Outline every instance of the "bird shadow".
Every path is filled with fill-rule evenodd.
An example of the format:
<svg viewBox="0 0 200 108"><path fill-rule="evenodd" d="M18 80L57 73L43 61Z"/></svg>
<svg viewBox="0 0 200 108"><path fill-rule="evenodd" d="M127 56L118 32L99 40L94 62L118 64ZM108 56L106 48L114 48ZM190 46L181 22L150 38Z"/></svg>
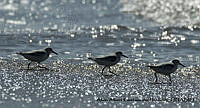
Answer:
<svg viewBox="0 0 200 108"><path fill-rule="evenodd" d="M55 70L44 67L34 67L30 68L21 68L18 70L27 71L25 72L34 71L53 71Z"/></svg>
<svg viewBox="0 0 200 108"><path fill-rule="evenodd" d="M115 75L103 75L104 78L107 79L113 78Z"/></svg>
<svg viewBox="0 0 200 108"><path fill-rule="evenodd" d="M166 82L150 82L147 84L154 85L172 85L172 83Z"/></svg>

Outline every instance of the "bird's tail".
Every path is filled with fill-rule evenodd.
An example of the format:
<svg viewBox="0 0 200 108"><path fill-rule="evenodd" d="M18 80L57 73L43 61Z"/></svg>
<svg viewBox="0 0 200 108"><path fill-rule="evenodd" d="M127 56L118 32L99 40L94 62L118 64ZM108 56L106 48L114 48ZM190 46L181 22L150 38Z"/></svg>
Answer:
<svg viewBox="0 0 200 108"><path fill-rule="evenodd" d="M16 54L21 55L22 55L22 52L16 52Z"/></svg>
<svg viewBox="0 0 200 108"><path fill-rule="evenodd" d="M154 66L147 65L146 67L150 67L151 68L156 67Z"/></svg>
<svg viewBox="0 0 200 108"><path fill-rule="evenodd" d="M157 69L157 67L155 66L148 66L150 65L146 66L146 67L150 67L148 68L155 70L153 69Z"/></svg>
<svg viewBox="0 0 200 108"><path fill-rule="evenodd" d="M87 58L90 60L93 60L94 62L95 59L91 57Z"/></svg>

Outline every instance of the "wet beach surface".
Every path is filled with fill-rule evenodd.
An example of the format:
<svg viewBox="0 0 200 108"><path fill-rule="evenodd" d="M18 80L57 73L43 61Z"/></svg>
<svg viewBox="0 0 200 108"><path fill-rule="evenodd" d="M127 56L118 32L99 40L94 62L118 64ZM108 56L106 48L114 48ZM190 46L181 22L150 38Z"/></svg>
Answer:
<svg viewBox="0 0 200 108"><path fill-rule="evenodd" d="M96 65L90 64L79 64L67 63L63 61L57 62L48 62L48 67L51 67L50 70L40 69L42 68L36 68L28 70L23 65L25 61L13 60L10 61L1 59L1 88L1 106L8 106L12 107L16 106L21 107L21 106L28 107L68 107L72 106L83 107L94 107L92 106L101 107L107 107L111 106L120 107L129 107L133 106L140 107L145 107L149 106L154 107L168 107L169 105L172 107L186 106L189 107L198 107L199 97L199 67L186 68L182 70L179 69L180 72L172 75L173 79L173 83L171 84L167 83L168 79L164 77L159 77L161 84L154 84L154 77L153 72L149 70L142 66L134 67L127 65L124 66L120 65L114 66L112 69L118 70L116 72L120 76L111 75L108 73L105 74L108 76L102 76L100 72L102 67ZM190 72L183 74L183 72L187 72L188 71Z"/></svg>
<svg viewBox="0 0 200 108"><path fill-rule="evenodd" d="M111 0L94 1L96 0L87 1L83 0L75 1L71 0L67 1L59 0L55 1L29 0L12 0L0 2L0 52L0 108L19 108L23 107L34 108L45 108L49 107L53 108L78 107L126 107L130 108L139 107L165 107L163 108L172 107L199 107L200 97L200 68L199 63L200 46L199 39L200 41L199 10L200 4L198 0L190 1L158 0L149 0L145 1L141 0L121 0L117 1ZM48 70L36 68L36 64L31 65L32 69L27 70L28 61L22 57L16 54L16 52L23 51L28 51L43 48L48 46L52 47L59 55L52 54L49 59L41 63L50 69ZM154 72L145 66L152 64L152 65L177 58L187 67L180 67L176 72L172 74L172 85L168 84L169 78L158 74L160 84L154 84ZM89 57L109 54L117 51L121 51L130 58L124 58L115 66L111 67L112 71L120 76L115 76L106 71L104 76L100 75L102 67L87 59Z"/></svg>

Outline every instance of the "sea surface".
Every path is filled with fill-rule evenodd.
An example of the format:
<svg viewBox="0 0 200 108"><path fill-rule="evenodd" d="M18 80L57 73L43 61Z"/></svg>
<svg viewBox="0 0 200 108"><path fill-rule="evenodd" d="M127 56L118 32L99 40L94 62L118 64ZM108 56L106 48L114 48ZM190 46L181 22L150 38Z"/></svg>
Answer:
<svg viewBox="0 0 200 108"><path fill-rule="evenodd" d="M87 107L96 108L107 107L120 108L140 108L144 107L157 108L161 107L164 108L188 108L192 107L199 108L200 98L200 4L200 0L2 0L0 3L0 108L83 108ZM21 56L16 54L16 52L33 50L47 47L52 47L59 55L51 54L50 58L41 64L49 68L48 70L37 68L35 63L31 65L32 70L27 70L28 61ZM160 84L154 84L154 72L145 66L173 60L178 58L182 64L187 65L184 68L180 66L176 72L172 74L172 84L168 84L169 79L161 75L158 76ZM117 51L121 51L130 58L124 58L116 65L110 68L119 76L113 75L106 70L103 77L101 74L102 67L89 60L88 57L94 57L111 54Z"/></svg>

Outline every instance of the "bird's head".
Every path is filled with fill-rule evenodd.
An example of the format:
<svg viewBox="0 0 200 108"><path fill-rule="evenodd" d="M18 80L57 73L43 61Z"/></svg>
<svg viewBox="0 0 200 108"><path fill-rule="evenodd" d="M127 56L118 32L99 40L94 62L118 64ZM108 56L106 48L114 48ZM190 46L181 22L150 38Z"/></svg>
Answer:
<svg viewBox="0 0 200 108"><path fill-rule="evenodd" d="M127 58L129 58L125 55L120 51L119 51L115 53L117 56L122 56Z"/></svg>
<svg viewBox="0 0 200 108"><path fill-rule="evenodd" d="M56 52L51 49L53 48L45 48L45 51L50 54L51 53L53 53L57 55L59 54L57 53Z"/></svg>
<svg viewBox="0 0 200 108"><path fill-rule="evenodd" d="M172 61L175 65L180 65L184 67L187 67L185 66L182 64L181 64L179 60L176 59Z"/></svg>

